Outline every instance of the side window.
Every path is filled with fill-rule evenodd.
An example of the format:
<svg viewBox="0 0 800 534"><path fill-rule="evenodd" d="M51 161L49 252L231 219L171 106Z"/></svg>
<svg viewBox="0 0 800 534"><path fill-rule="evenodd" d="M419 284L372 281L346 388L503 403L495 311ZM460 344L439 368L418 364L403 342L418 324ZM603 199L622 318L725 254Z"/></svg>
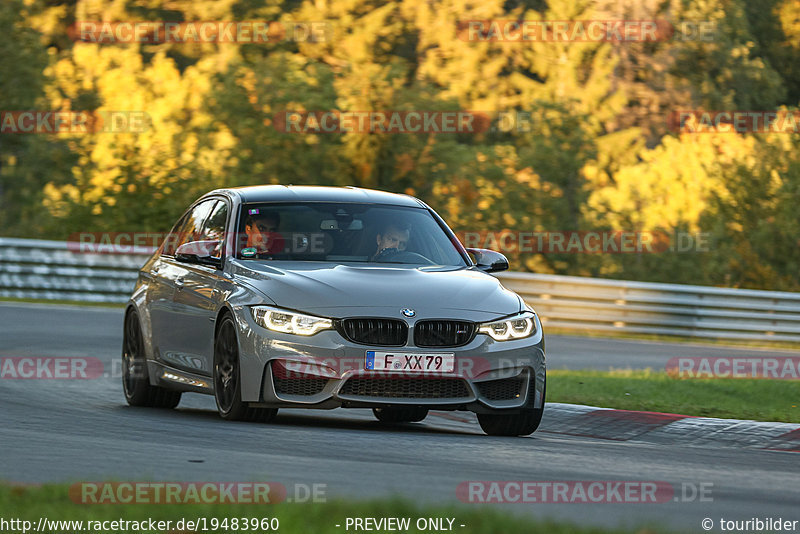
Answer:
<svg viewBox="0 0 800 534"><path fill-rule="evenodd" d="M176 229L176 235L171 236L172 246L165 247L164 254L174 255L176 249L182 244L203 239L203 224L217 201L216 199L206 201L202 202L194 207L185 217L182 223Z"/></svg>
<svg viewBox="0 0 800 534"><path fill-rule="evenodd" d="M162 251L162 255L174 256L177 245L178 237L188 215L184 214L165 237Z"/></svg>
<svg viewBox="0 0 800 534"><path fill-rule="evenodd" d="M201 240L214 240L219 241L219 245L214 249L213 257L221 257L225 236L225 230L228 214L228 207L225 201L219 200L213 208L203 227Z"/></svg>

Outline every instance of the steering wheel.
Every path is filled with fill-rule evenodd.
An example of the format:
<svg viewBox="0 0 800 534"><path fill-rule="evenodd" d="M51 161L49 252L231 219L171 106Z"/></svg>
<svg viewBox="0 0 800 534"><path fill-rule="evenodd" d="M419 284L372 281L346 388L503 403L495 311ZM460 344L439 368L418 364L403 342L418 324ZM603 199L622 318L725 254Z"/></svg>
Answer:
<svg viewBox="0 0 800 534"><path fill-rule="evenodd" d="M375 262L390 263L419 263L431 265L435 263L423 255L413 252L401 251L396 248L385 248L378 253L374 260Z"/></svg>

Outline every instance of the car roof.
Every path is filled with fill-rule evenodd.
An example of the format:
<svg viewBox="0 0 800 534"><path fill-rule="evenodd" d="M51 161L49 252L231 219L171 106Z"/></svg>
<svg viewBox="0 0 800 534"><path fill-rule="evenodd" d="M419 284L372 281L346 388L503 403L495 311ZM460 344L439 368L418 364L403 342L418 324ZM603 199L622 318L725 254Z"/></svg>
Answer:
<svg viewBox="0 0 800 534"><path fill-rule="evenodd" d="M238 195L242 201L247 203L258 202L291 202L295 201L322 202L353 202L373 204L384 204L414 207L425 207L424 203L417 199L408 195L392 193L349 186L343 187L292 185L260 185L230 188L215 191L209 194L229 191Z"/></svg>

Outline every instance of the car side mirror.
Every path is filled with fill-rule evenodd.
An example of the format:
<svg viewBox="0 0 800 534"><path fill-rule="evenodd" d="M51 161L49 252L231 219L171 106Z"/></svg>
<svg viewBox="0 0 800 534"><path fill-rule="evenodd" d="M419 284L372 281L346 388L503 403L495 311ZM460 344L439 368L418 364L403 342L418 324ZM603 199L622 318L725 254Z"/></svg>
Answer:
<svg viewBox="0 0 800 534"><path fill-rule="evenodd" d="M221 246L221 241L215 240L207 241L194 241L182 244L177 249L175 255L177 261L184 263L206 265L213 266L219 268L221 265L221 258L212 256Z"/></svg>
<svg viewBox="0 0 800 534"><path fill-rule="evenodd" d="M507 258L501 253L487 249L467 248L467 251L473 259L476 267L481 270L488 273L503 271L509 269L509 264Z"/></svg>

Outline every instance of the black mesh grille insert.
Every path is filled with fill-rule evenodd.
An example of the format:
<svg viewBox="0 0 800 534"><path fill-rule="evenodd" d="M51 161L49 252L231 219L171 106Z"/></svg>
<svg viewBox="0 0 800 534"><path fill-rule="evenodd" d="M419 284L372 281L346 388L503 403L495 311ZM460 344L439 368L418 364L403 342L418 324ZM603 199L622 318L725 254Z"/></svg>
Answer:
<svg viewBox="0 0 800 534"><path fill-rule="evenodd" d="M339 330L349 340L356 343L377 346L402 346L406 344L408 337L408 326L404 321L392 319L374 318L354 318L341 321Z"/></svg>
<svg viewBox="0 0 800 534"><path fill-rule="evenodd" d="M482 396L489 400L512 400L518 398L521 394L522 387L525 381L524 377L516 377L494 380L484 382L476 383L477 388Z"/></svg>
<svg viewBox="0 0 800 534"><path fill-rule="evenodd" d="M282 395L309 396L315 395L321 392L328 383L328 379L305 374L301 372L293 371L289 371L282 365L278 361L272 362L273 378L273 382L276 393Z"/></svg>
<svg viewBox="0 0 800 534"><path fill-rule="evenodd" d="M320 378L274 378L274 384L276 393L284 395L309 396L315 395L321 392L327 384L328 379Z"/></svg>
<svg viewBox="0 0 800 534"><path fill-rule="evenodd" d="M471 341L475 332L475 324L467 321L437 320L427 320L418 322L415 326L414 335L414 345L421 347L453 347L465 345Z"/></svg>
<svg viewBox="0 0 800 534"><path fill-rule="evenodd" d="M340 392L341 395L378 397L383 398L447 399L452 398L465 398L470 396L469 390L462 379L404 378L351 378L345 383Z"/></svg>

